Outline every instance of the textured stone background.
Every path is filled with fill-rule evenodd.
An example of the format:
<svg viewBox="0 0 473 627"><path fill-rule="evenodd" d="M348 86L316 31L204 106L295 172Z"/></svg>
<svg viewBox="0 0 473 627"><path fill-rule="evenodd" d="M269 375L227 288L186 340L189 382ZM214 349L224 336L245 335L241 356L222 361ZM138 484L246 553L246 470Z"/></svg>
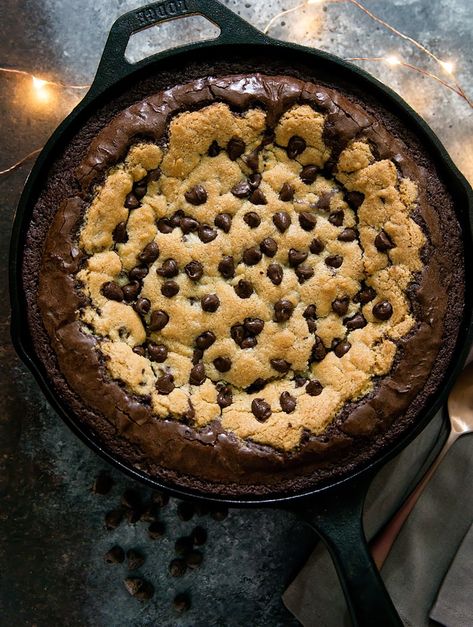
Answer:
<svg viewBox="0 0 473 627"><path fill-rule="evenodd" d="M123 525L111 533L103 528L103 514L117 503L120 495L132 482L112 470L116 485L109 496L99 497L89 491L95 475L106 466L69 432L44 400L31 375L19 361L9 341L9 314L6 271L9 236L14 211L28 170L26 166L0 181L0 469L0 625L97 625L111 627L125 625L262 626L297 625L280 602L280 594L300 566L314 541L308 531L287 512L233 510L224 522L198 518L210 533L202 568L177 581L167 575L167 565L172 556L174 539L192 530L193 522L184 523L175 518L176 501L171 501L163 516L168 528L165 539L152 542L146 539L146 525ZM42 77L76 83L91 83L109 29L116 17L142 3L133 0L0 0L0 65L27 69ZM425 63L420 53L377 26L352 6L334 4L323 7L314 6L276 21L270 33L277 37L305 43L345 56L376 56L400 51L409 62ZM366 0L366 6L437 52L444 59L457 61L458 75L467 89L472 90L472 10L470 0ZM48 88L49 100L43 103L34 98L29 79L0 75L0 170L41 144L78 100L80 92ZM470 109L456 96L432 82L401 69L366 63L366 68L402 94L434 128L464 173L473 181L473 140ZM127 595L121 583L126 571L124 566L109 566L103 563L103 553L113 544L142 549L148 558L141 572L157 587L153 601L143 606ZM211 35L213 30L197 17L186 23L170 23L136 35L127 52L133 61L174 44ZM292 0L255 1L225 0L225 4L261 29L276 12L296 5ZM169 605L175 592L191 591L193 610L179 620Z"/></svg>

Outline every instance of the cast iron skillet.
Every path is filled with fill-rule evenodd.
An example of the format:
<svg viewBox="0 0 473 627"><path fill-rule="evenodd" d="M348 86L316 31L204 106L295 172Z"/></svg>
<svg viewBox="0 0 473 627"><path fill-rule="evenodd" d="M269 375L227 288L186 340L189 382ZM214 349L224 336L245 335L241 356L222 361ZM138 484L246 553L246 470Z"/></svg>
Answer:
<svg viewBox="0 0 473 627"><path fill-rule="evenodd" d="M233 506L277 506L295 509L311 522L327 546L335 562L354 624L365 627L394 627L402 624L368 551L361 520L365 495L375 473L413 439L427 424L447 398L448 392L466 357L470 345L473 277L473 241L471 219L473 211L473 192L431 130L397 95L360 69L327 53L271 39L255 29L216 0L165 0L125 14L113 24L92 87L84 99L54 133L36 161L21 197L15 220L10 255L10 272L12 315L12 338L18 353L34 375L50 403L69 426L87 445L111 463L136 479L181 498L204 499ZM114 93L121 93L131 81L150 72L157 73L173 65L180 67L200 59L218 59L252 58L253 54L292 59L292 63L315 67L320 75L355 86L371 95L418 137L433 158L454 200L463 233L466 269L466 304L456 349L438 392L429 401L414 425L369 464L352 472L341 480L294 495L273 497L224 498L197 492L153 479L110 454L76 418L70 415L53 392L44 369L34 352L26 318L26 304L22 288L21 274L24 239L33 208L51 165L70 136L80 128L84 120ZM125 60L124 53L130 37L133 33L163 21L193 14L203 15L220 28L220 35L214 40L189 45L160 53L133 65Z"/></svg>

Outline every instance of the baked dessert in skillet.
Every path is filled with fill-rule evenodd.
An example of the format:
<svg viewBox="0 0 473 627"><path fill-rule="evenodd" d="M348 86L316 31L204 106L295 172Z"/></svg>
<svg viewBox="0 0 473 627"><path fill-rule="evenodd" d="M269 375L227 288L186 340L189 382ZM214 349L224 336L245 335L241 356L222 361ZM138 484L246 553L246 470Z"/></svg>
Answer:
<svg viewBox="0 0 473 627"><path fill-rule="evenodd" d="M382 119L333 89L289 77L254 74L200 79L150 96L120 112L88 141L68 187L52 183L38 206L23 270L35 348L66 405L118 456L152 475L223 493L292 490L332 477L369 458L417 413L438 382L452 350L462 309L463 289L461 241L454 211L434 169L417 165L416 153ZM46 204L53 221L42 227L40 213ZM39 273L32 269L41 254Z"/></svg>

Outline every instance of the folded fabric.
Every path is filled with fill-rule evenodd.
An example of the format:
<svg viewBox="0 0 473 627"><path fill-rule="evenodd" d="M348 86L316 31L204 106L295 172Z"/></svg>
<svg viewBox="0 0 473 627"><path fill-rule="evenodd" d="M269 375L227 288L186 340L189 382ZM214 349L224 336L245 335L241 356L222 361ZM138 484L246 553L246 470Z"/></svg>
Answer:
<svg viewBox="0 0 473 627"><path fill-rule="evenodd" d="M382 576L401 618L408 627L422 627L430 625L428 615L450 563L473 520L473 470L472 439L465 435L453 447L435 474L400 533L382 570ZM370 488L365 507L364 521L367 538L371 538L390 517L431 462L439 447L433 446L442 430L442 416L440 412L419 436L378 474ZM305 627L340 627L346 620L346 606L336 573L325 547L320 542L302 570L284 593L283 600L286 606ZM473 564L473 547L470 547L469 558ZM473 594L469 604L473 615Z"/></svg>

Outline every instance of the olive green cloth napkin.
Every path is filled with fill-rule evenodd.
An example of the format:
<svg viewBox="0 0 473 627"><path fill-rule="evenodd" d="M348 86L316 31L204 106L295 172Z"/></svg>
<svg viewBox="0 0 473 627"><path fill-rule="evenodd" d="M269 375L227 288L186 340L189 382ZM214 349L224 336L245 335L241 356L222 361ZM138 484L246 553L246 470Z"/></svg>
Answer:
<svg viewBox="0 0 473 627"><path fill-rule="evenodd" d="M404 526L391 551L382 570L383 580L404 623L410 627L424 627L432 624L428 617L449 567L473 520L473 437L466 435L456 442L436 472ZM442 432L442 416L440 412L417 438L393 460L386 465L373 481L366 500L364 521L367 538L371 538L392 515L432 461L432 448ZM319 543L303 568L284 593L283 602L304 627L342 627L346 620L346 606L337 576L329 555L323 544ZM466 623L456 622L452 613L452 622L448 621L449 598L455 604L454 588L452 584L442 596L442 623L448 627L473 626L473 618ZM473 571L473 541L464 547L468 554L462 555L463 563L470 563L470 578ZM473 591L463 595L469 603L469 615L473 617Z"/></svg>

